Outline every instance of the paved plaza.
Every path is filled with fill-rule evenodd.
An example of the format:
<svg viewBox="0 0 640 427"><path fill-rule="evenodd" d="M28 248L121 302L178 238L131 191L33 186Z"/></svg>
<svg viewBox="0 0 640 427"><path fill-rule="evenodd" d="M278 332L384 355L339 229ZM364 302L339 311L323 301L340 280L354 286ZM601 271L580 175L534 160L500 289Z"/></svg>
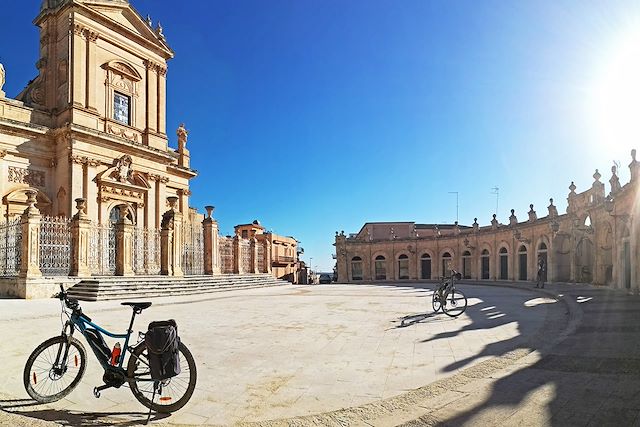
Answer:
<svg viewBox="0 0 640 427"><path fill-rule="evenodd" d="M182 410L168 417L152 416L153 424L192 425L467 425L607 425L633 425L640 411L638 318L637 297L587 286L557 285L539 292L528 285L461 285L471 304L464 315L456 319L431 312L432 284L395 285L358 285L286 286L177 298L156 298L137 320L137 330L144 329L150 320L176 318L183 342L193 351L198 367L198 384L192 399ZM106 390L98 400L92 396L92 387L101 384L101 371L91 354L83 381L65 400L49 405L34 405L22 387L21 375L25 360L37 344L60 331L59 301L53 300L2 300L3 382L0 387L2 425L35 425L44 421L62 425L136 425L145 421L147 410L135 400L127 388ZM93 320L111 330L125 329L131 311L115 302L81 303Z"/></svg>

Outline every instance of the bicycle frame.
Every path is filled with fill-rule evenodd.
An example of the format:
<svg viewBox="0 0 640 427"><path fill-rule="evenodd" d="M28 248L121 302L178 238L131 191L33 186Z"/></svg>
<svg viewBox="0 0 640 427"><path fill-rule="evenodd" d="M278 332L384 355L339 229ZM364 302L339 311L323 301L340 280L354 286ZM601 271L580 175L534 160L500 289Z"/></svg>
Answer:
<svg viewBox="0 0 640 427"><path fill-rule="evenodd" d="M130 337L133 331L132 328L136 313L133 312L129 327L126 333L120 334L110 332L91 321L86 315L74 313L70 316L70 320L66 322L65 326L63 330L63 336L68 326L70 329L69 337L73 334L74 327L75 328L79 329L89 344L104 370L116 368L124 372L123 366L126 353L129 348L129 343ZM106 335L112 338L119 338L125 340L122 349L117 365L111 365L109 360L104 360L97 356L93 341L87 337L86 331L89 326L95 328L98 332ZM65 352L65 356L63 360L66 359L66 349Z"/></svg>

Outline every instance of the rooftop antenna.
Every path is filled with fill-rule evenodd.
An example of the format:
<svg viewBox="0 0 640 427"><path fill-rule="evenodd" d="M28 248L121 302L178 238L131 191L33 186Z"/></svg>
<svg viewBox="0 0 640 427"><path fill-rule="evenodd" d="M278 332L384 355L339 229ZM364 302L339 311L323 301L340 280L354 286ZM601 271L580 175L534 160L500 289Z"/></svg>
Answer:
<svg viewBox="0 0 640 427"><path fill-rule="evenodd" d="M496 195L496 208L494 213L497 215L498 214L499 198L499 187L496 186L491 189L493 191L490 193Z"/></svg>
<svg viewBox="0 0 640 427"><path fill-rule="evenodd" d="M458 202L459 198L459 192L455 191L450 191L449 194L455 194L456 196L456 222L458 222L459 218L458 219L459 206Z"/></svg>

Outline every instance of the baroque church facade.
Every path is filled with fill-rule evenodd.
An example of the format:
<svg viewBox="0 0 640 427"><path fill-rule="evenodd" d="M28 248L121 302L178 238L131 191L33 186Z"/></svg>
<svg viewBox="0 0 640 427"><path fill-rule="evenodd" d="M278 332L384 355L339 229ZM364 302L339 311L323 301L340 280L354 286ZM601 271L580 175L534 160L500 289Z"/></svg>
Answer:
<svg viewBox="0 0 640 427"><path fill-rule="evenodd" d="M166 83L167 61L174 56L159 27L153 29L125 0L79 1L45 0L34 23L40 28L40 54L37 64L38 74L15 99L0 98L0 144L4 179L0 181L3 217L10 218L22 214L26 206L25 188L37 189L37 207L43 215L72 217L77 197L86 199L89 219L103 224L117 215L115 207L125 202L130 206L128 214L135 223L158 228L169 196L178 196L180 213L188 214L189 182L197 174L189 166L189 153L185 146L187 132L182 129L177 152L169 148L166 127Z"/></svg>
<svg viewBox="0 0 640 427"><path fill-rule="evenodd" d="M339 281L354 283L368 282L437 280L450 276L452 269L461 273L464 278L476 281L536 281L540 259L544 266L544 280L550 282L588 283L622 289L635 293L640 292L640 231L638 227L639 211L640 167L635 149L631 151L630 182L620 185L616 166L612 167L607 190L597 169L594 174L592 187L578 193L574 182L569 187L567 213L559 214L552 198L544 215L539 215L531 204L524 220L519 220L513 208L507 224L502 224L494 214L489 226L480 226L476 218L471 226L426 224L418 224L411 222L371 222L364 224L360 231L347 236L343 231L335 234L336 268Z"/></svg>
<svg viewBox="0 0 640 427"><path fill-rule="evenodd" d="M12 74L0 65L0 211L0 294L29 298L51 295L58 283L75 284L81 277L149 275L177 276L228 273L274 273L272 252L278 246L267 239L218 236L218 224L212 217L213 207L209 206L204 217L189 207L190 182L198 173L190 167L190 154L187 146L188 132L182 124L176 132L178 149L169 148L166 120L167 61L174 57L160 25L143 18L127 0L43 0L34 23L40 30L38 74L15 99L7 98L1 87ZM297 241L285 243L295 254L286 267L294 281L297 262Z"/></svg>

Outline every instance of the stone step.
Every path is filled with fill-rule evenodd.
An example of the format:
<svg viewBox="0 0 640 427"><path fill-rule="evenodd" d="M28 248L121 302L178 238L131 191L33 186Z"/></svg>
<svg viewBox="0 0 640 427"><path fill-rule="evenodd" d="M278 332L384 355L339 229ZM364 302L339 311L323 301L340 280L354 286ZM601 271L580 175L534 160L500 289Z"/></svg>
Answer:
<svg viewBox="0 0 640 427"><path fill-rule="evenodd" d="M164 276L158 276L112 277L96 277L79 282L68 290L70 296L80 300L89 301L123 299L134 299L177 295L190 295L241 289L247 289L263 287L280 286L289 283L270 275L262 273L263 274L252 274L232 275L228 274L211 276L190 276L175 278Z"/></svg>

